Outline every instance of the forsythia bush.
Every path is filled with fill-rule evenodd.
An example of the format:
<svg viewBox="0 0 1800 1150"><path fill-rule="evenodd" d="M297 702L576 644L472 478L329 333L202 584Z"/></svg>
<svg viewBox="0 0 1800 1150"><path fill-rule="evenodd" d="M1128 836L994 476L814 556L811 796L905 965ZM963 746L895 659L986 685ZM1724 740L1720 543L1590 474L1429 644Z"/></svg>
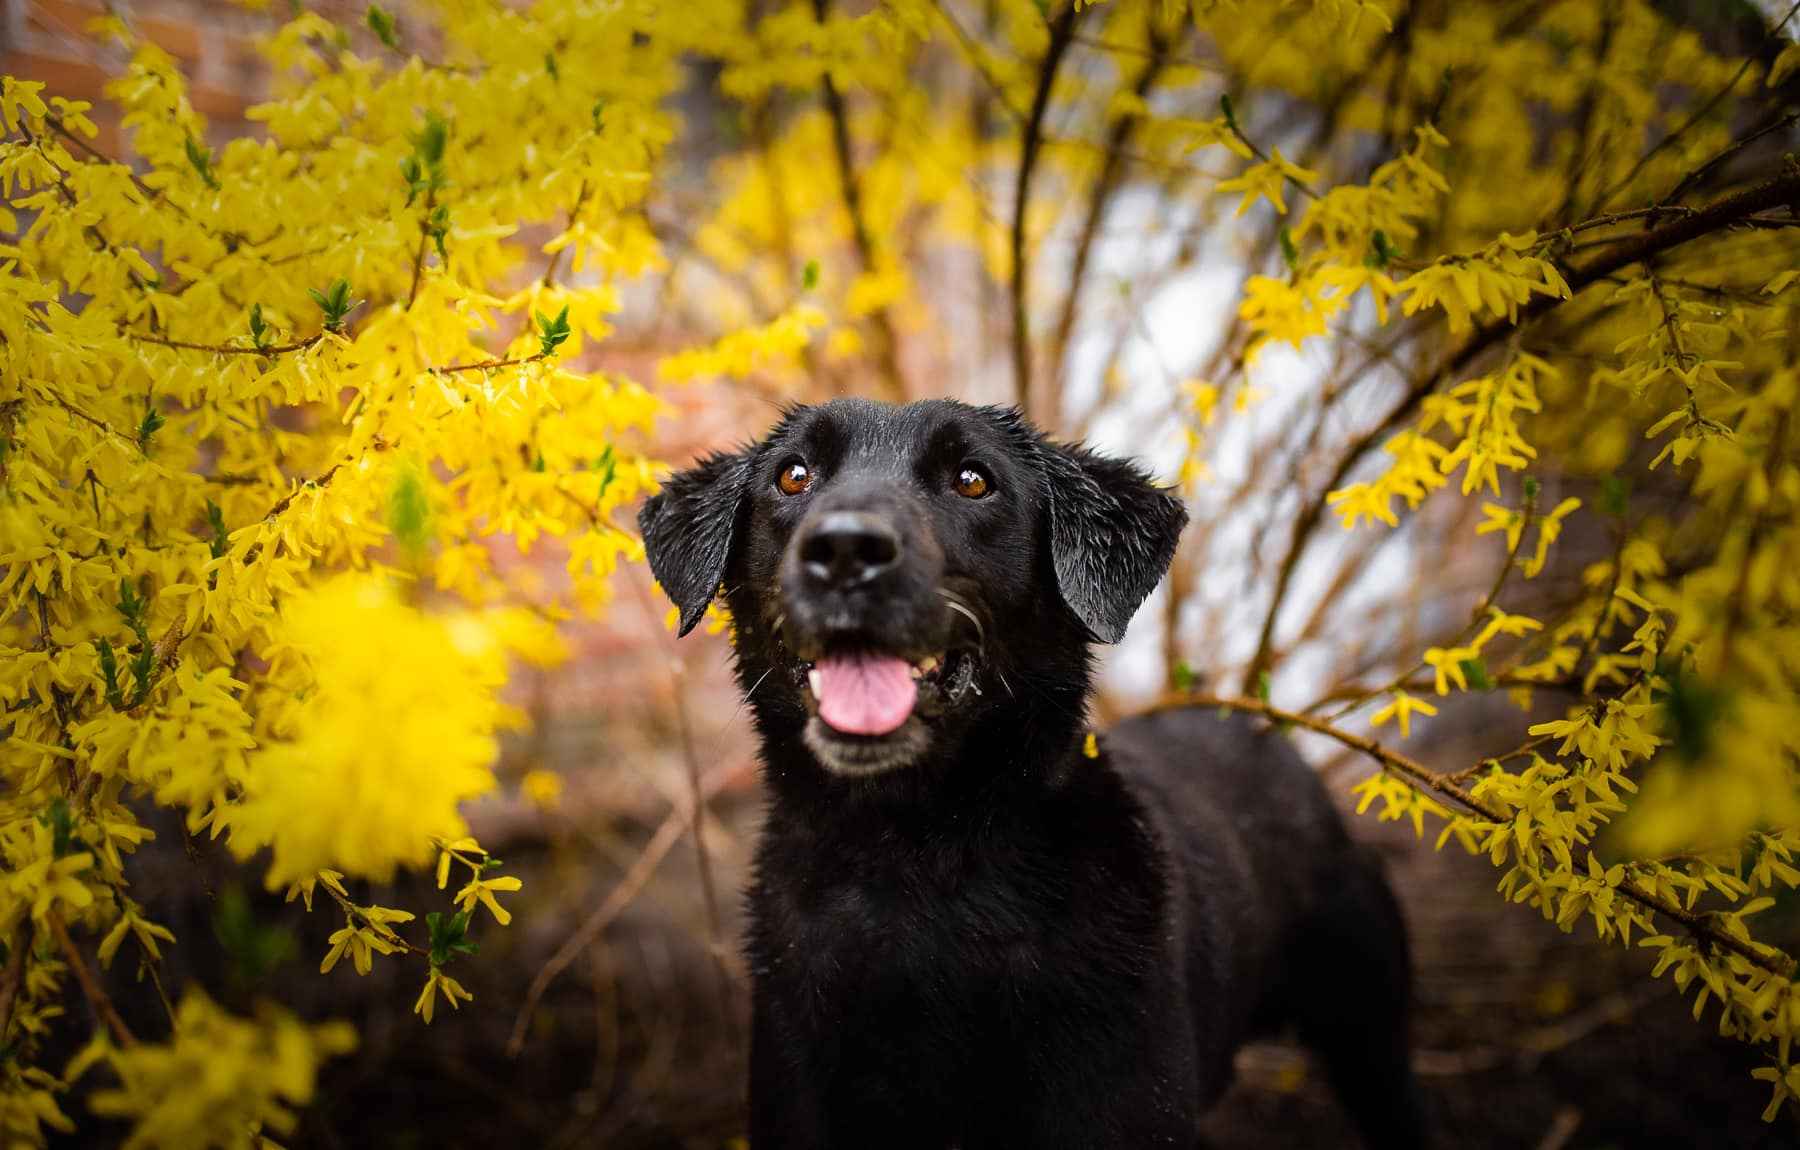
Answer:
<svg viewBox="0 0 1800 1150"><path fill-rule="evenodd" d="M1622 945L1649 947L1696 1010L1767 1053L1771 1117L1800 1087L1794 958L1755 936L1756 916L1799 882L1800 477L1796 441L1800 165L1781 154L1796 48L1725 57L1645 0L1427 5L1395 0L940 4L901 0L876 7L433 0L340 27L297 4L264 44L277 95L249 113L259 131L214 147L171 58L111 18L93 30L131 61L110 85L130 155L103 154L87 106L18 76L0 90L0 701L7 709L0 748L0 1133L26 1147L71 1124L61 1096L78 1074L104 1076L91 1108L134 1121L133 1146L230 1146L281 1135L350 1031L302 1025L273 1006L239 1019L190 989L155 1037L126 1029L91 968L127 958L152 974L174 937L131 898L129 874L147 803L171 807L291 895L342 919L321 966L415 963L422 1020L471 997L452 974L479 916L506 925L509 878L469 835L458 804L494 788L495 733L517 720L497 696L510 659L555 660L557 620L603 603L607 575L640 549L613 513L653 485L653 464L614 441L650 426L659 404L633 381L564 366L611 331L634 281L660 281L664 304L701 304L708 342L663 361L667 381L724 376L798 396L855 386L903 398L925 366L980 358L962 312L1000 323L1011 395L1046 426L1075 428L1134 393L1166 391L1184 487L1204 501L1224 428L1309 363L1329 362L1298 405L1329 475L1291 480L1253 652L1235 665L1190 666L1170 612L1169 675L1181 690L1318 732L1378 761L1360 803L1493 859L1503 897ZM1072 346L1095 326L1086 286L1116 208L1135 189L1191 227L1222 228L1248 272L1225 342L1203 369L1126 382L1109 370L1097 400L1064 389ZM1492 550L1498 572L1471 612L1422 649L1383 652L1305 707L1274 702L1320 687L1290 669L1299 570L1334 516L1350 531ZM1356 730L1356 723L1414 736L1457 697L1492 692L1519 704L1517 748L1457 769L1436 770ZM566 553L568 586L527 600L494 569L491 536ZM354 882L433 862L449 901L431 914L357 903ZM700 190L668 173L684 100L731 126ZM104 1026L72 1066L42 1065L44 1038L79 999ZM1560 589L1535 583L1579 537L1597 556ZM968 265L986 293L977 305L937 291L931 276ZM1204 534L1184 547L1170 594L1206 559ZM1122 284L1127 337L1153 284ZM1228 673L1245 694L1198 695L1199 679ZM1434 513L1460 497L1479 517Z"/></svg>
<svg viewBox="0 0 1800 1150"><path fill-rule="evenodd" d="M265 44L281 95L250 112L266 132L212 149L172 59L116 21L95 30L127 48L131 65L109 86L132 147L131 164L98 154L87 108L22 77L4 79L0 306L0 697L7 709L0 822L0 937L5 963L0 1129L10 1147L70 1125L57 1100L62 1079L102 1061L120 1082L93 1095L96 1112L135 1119L134 1146L237 1145L284 1130L311 1093L318 1062L354 1044L347 1026L305 1027L276 1010L239 1020L191 990L155 1042L99 1006L110 1027L65 1075L33 1056L68 996L94 985L79 939L98 939L97 961L154 964L175 939L133 900L128 874L145 799L183 811L189 832L221 837L246 860L267 847L266 881L343 918L322 965L416 962L421 1017L470 997L449 971L484 916L506 924L505 892L519 888L469 835L458 804L494 788L495 732L516 719L497 697L509 657L555 659L557 617L603 599L606 575L638 545L611 517L649 484L649 463L609 446L621 431L649 426L656 403L633 381L565 370L563 360L607 333L617 279L639 275L659 258L639 208L671 132L672 37L634 45L639 16L574 6L533 19L496 5L464 5L442 27L442 49L470 66L428 66L398 49L405 28L376 16L377 53L359 56L343 29L303 11ZM570 580L554 599L527 601L507 589L484 538L561 539ZM436 861L450 902L420 923L411 911L357 903L350 882ZM554 77L557 56L612 62Z"/></svg>

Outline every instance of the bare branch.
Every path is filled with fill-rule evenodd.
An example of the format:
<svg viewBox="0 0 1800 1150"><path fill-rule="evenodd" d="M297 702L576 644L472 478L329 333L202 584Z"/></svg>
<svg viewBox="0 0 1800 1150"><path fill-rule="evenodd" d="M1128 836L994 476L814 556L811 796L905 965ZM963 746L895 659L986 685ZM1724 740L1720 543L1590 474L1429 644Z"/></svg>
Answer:
<svg viewBox="0 0 1800 1150"><path fill-rule="evenodd" d="M1043 127L1058 69L1070 46L1081 14L1072 1L1049 22L1050 39L1039 68L1033 100L1022 129L1021 154L1015 189L1010 238L1011 271L1012 353L1016 396L1030 416L1046 427L1056 422L1048 408L1053 397L1039 394L1033 383L1028 307L1029 268L1026 237L1027 215L1032 181L1041 152Z"/></svg>
<svg viewBox="0 0 1800 1150"><path fill-rule="evenodd" d="M613 890L540 969L530 985L516 1018L505 1050L509 1057L516 1057L522 1051L535 1010L551 983L627 909L646 885L660 863L680 840L683 832L698 815L697 810L684 796L684 801L668 814ZM732 771L730 766L710 771L701 781L700 794L704 798L716 794Z"/></svg>
<svg viewBox="0 0 1800 1150"><path fill-rule="evenodd" d="M1085 215L1072 257L1068 290L1051 340L1047 365L1059 393L1065 377L1067 351L1075 326L1092 249L1125 169L1124 150L1139 122L1136 116L1126 112L1115 117L1109 127L1102 166L1090 191ZM1145 17L1150 48L1130 90L1140 101L1146 97L1169 61L1171 40L1160 30L1155 14L1147 9Z"/></svg>
<svg viewBox="0 0 1800 1150"><path fill-rule="evenodd" d="M851 225L853 240L861 269L866 275L877 271L875 243L865 218L860 184L855 169L847 105L828 67L821 77L821 94L831 122L835 156L841 194ZM875 358L888 399L904 402L908 393L898 360L898 340L890 309L884 304L873 309L869 316L875 339ZM829 10L829 0L813 0L814 17L823 25Z"/></svg>

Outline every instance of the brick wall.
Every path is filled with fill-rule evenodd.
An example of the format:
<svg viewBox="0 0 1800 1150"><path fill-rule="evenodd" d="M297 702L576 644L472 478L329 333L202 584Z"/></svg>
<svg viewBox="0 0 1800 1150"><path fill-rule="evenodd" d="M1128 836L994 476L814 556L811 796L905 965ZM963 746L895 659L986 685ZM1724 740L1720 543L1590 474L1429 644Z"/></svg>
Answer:
<svg viewBox="0 0 1800 1150"><path fill-rule="evenodd" d="M98 102L105 82L123 64L122 52L100 43L86 31L88 23L110 9L129 21L141 36L165 49L182 64L191 81L194 107L227 132L242 120L243 110L267 92L267 69L254 47L254 36L271 25L271 15L246 11L224 0L116 0L109 4L96 0L0 0L0 68L13 75L44 81L55 94ZM318 6L350 8L347 3Z"/></svg>

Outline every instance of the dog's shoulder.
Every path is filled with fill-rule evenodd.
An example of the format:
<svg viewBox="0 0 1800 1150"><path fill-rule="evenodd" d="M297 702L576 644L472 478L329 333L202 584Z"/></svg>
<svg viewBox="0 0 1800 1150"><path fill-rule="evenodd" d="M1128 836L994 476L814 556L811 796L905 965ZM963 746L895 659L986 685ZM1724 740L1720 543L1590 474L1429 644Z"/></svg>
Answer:
<svg viewBox="0 0 1800 1150"><path fill-rule="evenodd" d="M1259 719L1239 713L1195 705L1162 706L1121 721L1102 736L1107 758L1130 782L1175 792L1171 797L1198 799L1245 808L1274 806L1294 812L1330 810L1330 802L1316 774L1285 736Z"/></svg>
<svg viewBox="0 0 1800 1150"><path fill-rule="evenodd" d="M1262 721L1206 706L1163 707L1121 722L1102 737L1105 759L1177 843L1176 855L1204 868L1229 867L1269 895L1281 888L1300 903L1352 850L1336 807L1315 770L1298 753L1286 736Z"/></svg>

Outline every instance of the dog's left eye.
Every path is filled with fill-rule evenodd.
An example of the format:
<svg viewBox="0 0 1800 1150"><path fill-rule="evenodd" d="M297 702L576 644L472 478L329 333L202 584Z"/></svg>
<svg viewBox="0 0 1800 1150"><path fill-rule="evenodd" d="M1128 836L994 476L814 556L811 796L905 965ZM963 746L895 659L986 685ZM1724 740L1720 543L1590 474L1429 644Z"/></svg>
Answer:
<svg viewBox="0 0 1800 1150"><path fill-rule="evenodd" d="M811 485L813 478L811 471L803 461L795 460L785 465L777 479L777 485L782 493L790 496L802 493Z"/></svg>
<svg viewBox="0 0 1800 1150"><path fill-rule="evenodd" d="M955 482L955 489L960 496L972 499L980 499L989 494L992 486L987 476L978 468L971 466L965 466L960 469Z"/></svg>

